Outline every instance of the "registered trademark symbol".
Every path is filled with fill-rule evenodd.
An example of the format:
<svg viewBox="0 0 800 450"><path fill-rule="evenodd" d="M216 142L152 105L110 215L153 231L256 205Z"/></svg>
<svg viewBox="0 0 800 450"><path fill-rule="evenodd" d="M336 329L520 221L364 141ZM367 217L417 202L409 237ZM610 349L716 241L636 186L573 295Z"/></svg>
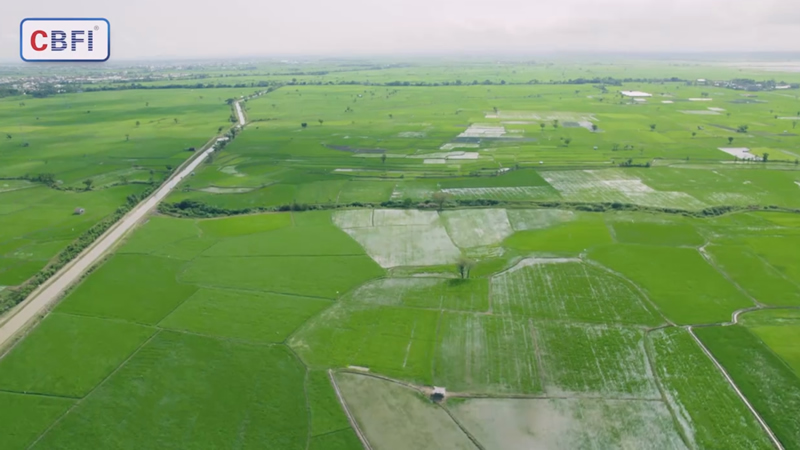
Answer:
<svg viewBox="0 0 800 450"><path fill-rule="evenodd" d="M99 26L95 25L97 26L94 26L94 30L97 31L99 30Z"/></svg>

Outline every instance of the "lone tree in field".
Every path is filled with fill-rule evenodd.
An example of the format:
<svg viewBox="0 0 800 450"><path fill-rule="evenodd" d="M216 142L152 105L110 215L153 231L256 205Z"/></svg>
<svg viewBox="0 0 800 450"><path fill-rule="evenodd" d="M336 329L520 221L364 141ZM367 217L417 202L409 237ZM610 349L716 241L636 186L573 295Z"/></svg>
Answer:
<svg viewBox="0 0 800 450"><path fill-rule="evenodd" d="M308 127L307 126L307 124L308 123L305 122L301 123L301 127L304 128Z"/></svg>
<svg viewBox="0 0 800 450"><path fill-rule="evenodd" d="M136 127L138 128L140 125L140 121L136 121L135 124Z"/></svg>
<svg viewBox="0 0 800 450"><path fill-rule="evenodd" d="M544 123L540 123L540 127L542 132L543 132L546 126L546 124Z"/></svg>
<svg viewBox="0 0 800 450"><path fill-rule="evenodd" d="M741 125L737 128L737 132L740 133L747 133L749 126L747 125Z"/></svg>
<svg viewBox="0 0 800 450"><path fill-rule="evenodd" d="M692 132L692 136L693 138L698 134L696 132Z"/></svg>
<svg viewBox="0 0 800 450"><path fill-rule="evenodd" d="M382 153L381 157L381 161L384 165L385 164L387 157L385 151L384 153Z"/></svg>
<svg viewBox="0 0 800 450"><path fill-rule="evenodd" d="M444 205L447 201L449 199L449 195L446 193L442 191L438 191L433 194L432 198L433 202L437 205L438 210L440 211L442 210Z"/></svg>
<svg viewBox="0 0 800 450"><path fill-rule="evenodd" d="M651 124L650 127L651 132L654 131L655 131L657 125L655 124Z"/></svg>
<svg viewBox="0 0 800 450"><path fill-rule="evenodd" d="M322 119L318 119L319 124L321 125L323 124L323 120Z"/></svg>
<svg viewBox="0 0 800 450"><path fill-rule="evenodd" d="M173 119L175 124L179 124L177 123L179 122L177 118L175 118Z"/></svg>
<svg viewBox="0 0 800 450"><path fill-rule="evenodd" d="M571 144L572 139L570 138L566 138L565 140L564 138L564 142L565 146L569 146L570 142Z"/></svg>
<svg viewBox="0 0 800 450"><path fill-rule="evenodd" d="M456 265L461 278L461 279L465 279L469 278L469 274L471 270L475 265L474 261L473 261L468 258L461 256L457 262Z"/></svg>
<svg viewBox="0 0 800 450"><path fill-rule="evenodd" d="M93 184L93 180L91 179L87 179L83 181L83 183L85 186L85 190L87 191L91 190Z"/></svg>
<svg viewBox="0 0 800 450"><path fill-rule="evenodd" d="M125 140L128 141L129 141L129 134L126 134L125 136Z"/></svg>
<svg viewBox="0 0 800 450"><path fill-rule="evenodd" d="M171 172L173 168L171 165L166 165L166 170L169 172Z"/></svg>
<svg viewBox="0 0 800 450"><path fill-rule="evenodd" d="M734 137L728 137L728 141L729 145L733 143L734 139Z"/></svg>
<svg viewBox="0 0 800 450"><path fill-rule="evenodd" d="M595 124L592 124L592 131L596 132L597 131L599 127Z"/></svg>
<svg viewBox="0 0 800 450"><path fill-rule="evenodd" d="M769 157L769 153L764 153L763 156L763 161L764 163L768 162Z"/></svg>
<svg viewBox="0 0 800 450"><path fill-rule="evenodd" d="M559 126L559 121L560 120L556 119L554 120L553 121L553 127L557 129Z"/></svg>

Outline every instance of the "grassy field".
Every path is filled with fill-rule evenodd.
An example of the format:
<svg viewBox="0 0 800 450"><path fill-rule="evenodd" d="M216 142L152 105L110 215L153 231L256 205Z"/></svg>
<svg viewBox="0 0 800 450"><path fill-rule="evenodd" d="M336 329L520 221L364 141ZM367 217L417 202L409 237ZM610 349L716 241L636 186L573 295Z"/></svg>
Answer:
<svg viewBox="0 0 800 450"><path fill-rule="evenodd" d="M744 327L738 326L725 327L701 328L696 330L696 334L726 369L734 381L769 425L786 449L800 448L800 426L790 412L800 408L800 377L760 339Z"/></svg>
<svg viewBox="0 0 800 450"><path fill-rule="evenodd" d="M271 85L271 91L243 102L249 124L181 183L164 204L74 288L41 322L0 357L0 429L4 448L252 448L348 450L363 448L347 411L375 449L769 448L771 441L731 385L685 328L689 325L788 449L800 442L794 411L800 410L800 361L797 308L800 304L800 165L797 90L746 92L693 81L712 77L799 80L800 75L718 65L636 61L624 64L534 63L341 63L333 60L302 65L274 63L177 69L171 80L143 81L143 86L186 85L186 89L138 89L0 98L0 294L22 284L89 229L159 182L203 144L231 127L229 100ZM448 396L436 405L424 395L433 385L446 388ZM623 96L623 89L653 93L642 102ZM604 75L632 81L591 80Z"/></svg>
<svg viewBox="0 0 800 450"><path fill-rule="evenodd" d="M148 186L159 182L192 154L187 148L198 148L229 125L230 110L224 99L246 93L242 90L220 90L208 95L181 90L100 92L60 95L48 98L14 97L0 99L0 255L0 286L16 286L24 283L84 232L125 204L129 196L142 193ZM72 214L78 207L86 212L81 215Z"/></svg>
<svg viewBox="0 0 800 450"><path fill-rule="evenodd" d="M672 328L648 333L647 343L657 369L655 375L682 431L688 440L699 448L745 448L760 449L773 448L771 443L753 416L722 376L686 331Z"/></svg>

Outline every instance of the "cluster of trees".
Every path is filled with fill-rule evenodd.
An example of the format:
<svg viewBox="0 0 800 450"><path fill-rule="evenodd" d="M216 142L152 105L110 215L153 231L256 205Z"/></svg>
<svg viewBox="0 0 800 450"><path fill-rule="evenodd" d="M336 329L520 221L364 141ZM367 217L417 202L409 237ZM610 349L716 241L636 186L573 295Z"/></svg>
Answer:
<svg viewBox="0 0 800 450"><path fill-rule="evenodd" d="M628 159L618 164L619 167L627 168L632 167L637 167L650 168L652 164L648 161L643 164L641 163L634 163L632 159Z"/></svg>

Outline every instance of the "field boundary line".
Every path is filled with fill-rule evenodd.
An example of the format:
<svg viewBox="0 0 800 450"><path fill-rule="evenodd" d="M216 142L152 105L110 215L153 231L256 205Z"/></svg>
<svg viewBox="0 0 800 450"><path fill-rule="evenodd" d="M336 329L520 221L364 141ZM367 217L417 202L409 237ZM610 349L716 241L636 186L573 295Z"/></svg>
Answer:
<svg viewBox="0 0 800 450"><path fill-rule="evenodd" d="M784 450L784 447L769 426L755 409L746 397L741 391L724 368L696 335L693 330L692 326L688 326L686 329L702 350L717 368L757 420L765 432L766 432L777 449Z"/></svg>
<svg viewBox="0 0 800 450"><path fill-rule="evenodd" d="M697 448L696 444L690 440L675 411L672 405L669 401L660 377L657 371L657 365L655 359L651 353L650 345L651 339L649 335L652 332L673 327L667 326L660 327L647 330L644 335L644 349L646 358L650 367L653 378L662 400L672 417L673 423L687 448Z"/></svg>
<svg viewBox="0 0 800 450"><path fill-rule="evenodd" d="M468 431L466 427L453 415L449 409L442 405L438 403L436 403L450 418L456 425L473 444L477 449L482 450L487 450L472 433Z"/></svg>
<svg viewBox="0 0 800 450"><path fill-rule="evenodd" d="M698 251L703 259L716 271L721 275L742 294L753 302L756 307L761 307L765 305L754 297L735 281L719 266L710 254L706 251L706 247L712 243L707 242L702 246L697 248Z"/></svg>
<svg viewBox="0 0 800 450"><path fill-rule="evenodd" d="M613 275L626 282L636 290L645 300L666 322L668 326L676 326L676 324L665 315L658 306L640 286L626 276L600 263L589 258L585 254L581 254L580 260L588 264L592 265Z"/></svg>
<svg viewBox="0 0 800 450"><path fill-rule="evenodd" d="M27 446L27 450L33 448L47 434L56 426L70 413L80 405L84 400L88 398L109 379L114 375L145 347L148 344L157 336L162 332L158 330L141 344L121 363L110 373L94 387L84 396L75 402L43 431L31 444Z"/></svg>
<svg viewBox="0 0 800 450"><path fill-rule="evenodd" d="M336 395L345 413L352 428L355 432L362 444L365 450L373 450L364 433L363 433L354 417L350 411L348 406L342 395L334 376L333 370L329 368L328 374Z"/></svg>
<svg viewBox="0 0 800 450"><path fill-rule="evenodd" d="M39 392L26 392L4 389L0 389L0 393L17 395L26 396L31 396L51 398L61 399L68 400L78 400L82 397L67 396L65 395L51 394Z"/></svg>
<svg viewBox="0 0 800 450"><path fill-rule="evenodd" d="M289 349L304 367L305 371L304 381L303 386L303 390L305 402L305 406L307 413L307 421L308 425L307 436L307 441L305 449L309 450L311 443L312 437L312 412L310 406L309 396L308 391L308 384L310 377L310 370L308 367L296 353L291 349Z"/></svg>

